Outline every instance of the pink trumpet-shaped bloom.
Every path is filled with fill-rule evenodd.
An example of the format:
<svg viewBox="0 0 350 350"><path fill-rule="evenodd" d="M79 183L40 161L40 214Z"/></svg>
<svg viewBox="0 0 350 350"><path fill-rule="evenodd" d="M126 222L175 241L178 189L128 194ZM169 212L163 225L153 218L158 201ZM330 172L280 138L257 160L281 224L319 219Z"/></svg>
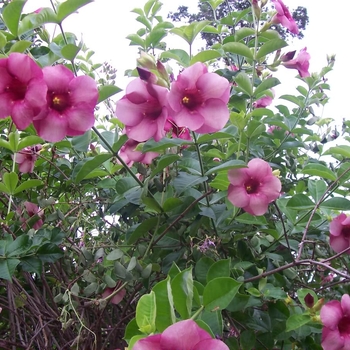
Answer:
<svg viewBox="0 0 350 350"><path fill-rule="evenodd" d="M43 215L44 217L43 211L39 209L39 208L36 204L26 201L25 203L24 201L25 212L24 210L24 215L20 217L20 221L22 222L22 229L26 229L28 226L28 222L32 217L36 216L37 220L32 227L36 230L40 229L43 225Z"/></svg>
<svg viewBox="0 0 350 350"><path fill-rule="evenodd" d="M151 164L153 159L157 157L159 154L155 152L147 152L143 153L140 151L136 150L136 148L139 144L140 143L134 140L130 139L121 147L119 154L119 155L122 159L128 166L132 166L134 162L136 162L144 164Z"/></svg>
<svg viewBox="0 0 350 350"><path fill-rule="evenodd" d="M221 340L213 339L210 334L198 326L194 321L189 319L175 323L164 330L163 333L149 336L139 340L134 344L133 350L192 350L229 350L228 346L224 344Z"/></svg>
<svg viewBox="0 0 350 350"><path fill-rule="evenodd" d="M287 68L293 69L297 69L300 76L301 77L306 77L310 76L309 70L309 66L310 54L305 50L307 50L306 46L305 48L301 50L296 58L291 60L282 62L282 66L283 65Z"/></svg>
<svg viewBox="0 0 350 350"><path fill-rule="evenodd" d="M32 122L34 117L38 115L45 107L46 99L47 87L44 80L42 70L31 58L24 54L18 53L11 53L8 58L4 58L0 59L0 119L10 116L19 130L27 128Z"/></svg>
<svg viewBox="0 0 350 350"><path fill-rule="evenodd" d="M257 158L249 161L248 168L231 169L228 173L228 176L230 183L228 190L228 198L236 207L243 208L244 210L252 215L263 215L267 211L269 203L270 203L279 197L281 189L281 181L272 173L272 169L266 161Z"/></svg>
<svg viewBox="0 0 350 350"><path fill-rule="evenodd" d="M322 332L322 340L321 344L324 350L344 350L350 349L350 298L348 294L344 294L341 299L341 301L333 300L325 304L322 308L320 314L321 320L324 326Z"/></svg>
<svg viewBox="0 0 350 350"><path fill-rule="evenodd" d="M280 24L285 27L291 32L298 35L299 31L297 24L291 15L289 10L282 1L283 0L272 0L273 3L277 12L273 18L272 18L271 22L276 24Z"/></svg>
<svg viewBox="0 0 350 350"><path fill-rule="evenodd" d="M271 105L272 101L273 101L273 97L267 95L257 100L253 103L254 108L264 108L270 105ZM272 89L271 91L274 97L274 93Z"/></svg>
<svg viewBox="0 0 350 350"><path fill-rule="evenodd" d="M38 153L41 149L42 147L41 145L37 145L33 147L26 147L17 153L15 158L15 162L19 164L19 171L23 173L32 173L34 169L35 161L36 161L38 157Z"/></svg>
<svg viewBox="0 0 350 350"><path fill-rule="evenodd" d="M350 218L343 213L342 213L336 217L331 221L330 226L330 244L333 250L338 253L350 247ZM345 253L350 254L350 250Z"/></svg>
<svg viewBox="0 0 350 350"><path fill-rule="evenodd" d="M125 124L125 131L129 138L141 142L151 139L153 137L155 141L158 141L165 136L164 126L168 115L168 105L167 100L168 90L165 88L137 78L131 82L129 84L126 89L126 95L116 103L116 115L119 120Z"/></svg>
<svg viewBox="0 0 350 350"><path fill-rule="evenodd" d="M207 133L219 131L224 127L229 117L229 111L227 105L230 95L230 85L228 80L214 73L209 73L206 65L202 63L198 62L193 65L185 69L178 77L176 81L172 83L169 95L169 104L173 111L172 116L176 124L187 127L191 130L200 133Z"/></svg>
<svg viewBox="0 0 350 350"><path fill-rule="evenodd" d="M46 99L47 103L46 108L38 117L34 118L33 124L39 136L50 142L57 142L68 136L82 135L93 126L95 121L94 110L98 100L98 90L95 82L90 76L81 76L75 77L73 73L69 69L62 65L43 68L44 78L48 88Z"/></svg>

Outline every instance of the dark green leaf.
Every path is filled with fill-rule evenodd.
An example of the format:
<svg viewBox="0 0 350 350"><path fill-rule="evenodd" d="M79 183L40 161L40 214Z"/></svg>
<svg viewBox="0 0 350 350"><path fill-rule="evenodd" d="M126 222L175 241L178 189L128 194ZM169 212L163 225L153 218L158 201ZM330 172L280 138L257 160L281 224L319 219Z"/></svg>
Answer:
<svg viewBox="0 0 350 350"><path fill-rule="evenodd" d="M6 279L4 280L12 281L12 277L14 274L17 266L20 262L20 260L15 258L12 258L8 259L0 259L0 279Z"/></svg>

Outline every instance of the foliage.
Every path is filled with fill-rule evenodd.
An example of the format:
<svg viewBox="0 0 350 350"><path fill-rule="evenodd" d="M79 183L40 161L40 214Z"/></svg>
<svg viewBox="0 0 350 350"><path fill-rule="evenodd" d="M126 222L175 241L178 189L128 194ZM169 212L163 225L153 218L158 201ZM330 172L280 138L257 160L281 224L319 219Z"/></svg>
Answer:
<svg viewBox="0 0 350 350"><path fill-rule="evenodd" d="M0 217L2 230L0 240L0 347L24 349L101 349L132 348L139 339L162 332L180 320L192 319L209 334L222 341L231 349L320 349L322 326L319 315L325 300L338 299L349 292L349 247L335 254L329 243L329 222L343 211L349 211L350 146L331 143L339 136L330 119L321 117L319 112L327 103L328 77L335 60L330 56L325 69L296 79L296 92L278 97L273 106L258 107L257 101L267 96L274 97L280 81L271 74L295 57L286 48L287 44L271 26L270 17L251 7L222 15L220 29L226 36L207 50L193 54L192 45L198 35L215 27L216 21L195 21L179 28L160 17L161 3L157 0L149 0L144 6L133 10L142 28L127 38L141 50L138 67L125 73L134 78L138 76L152 98L157 98L154 87L170 90L175 86L172 68L179 65L184 75L189 66L204 67L202 73L220 83L226 79L229 92L202 101L199 111L214 100L227 101L227 122L224 128L209 133L189 131L187 125L177 125L175 111L166 106L152 105L148 117L156 118L169 111L170 125L161 139L136 140L128 149L128 131L114 113L115 103L111 97L121 90L115 85L115 69L107 64L93 63L93 52L84 46L73 33L64 32L65 19L91 0L68 0L53 8L43 8L32 14L22 14L22 0L9 2L2 16L7 28L0 31L1 59L5 60L13 52L25 53L42 68L63 64L77 75L88 75L96 81L99 92L95 126L86 132L51 143L39 137L33 125L19 131L10 116L0 119ZM268 163L269 177L277 176L283 188L277 200L269 200L267 211L262 215L253 215L232 204L228 196L235 174L249 174L250 161L257 158ZM189 48L166 50L165 39L170 31L181 37ZM20 153L29 162L35 162L33 171L21 172L15 158ZM181 103L195 113L191 98L197 98L197 88L192 87L191 94L181 96ZM34 30L41 39L39 46L21 35ZM152 152L151 161L143 163L129 155ZM62 32L52 37L45 27L47 23L56 23ZM350 123L344 121L342 139L349 143ZM240 186L250 195L259 184L252 183ZM141 102L137 90L127 96L132 103ZM209 86L213 95L218 86ZM223 57L227 65L216 62ZM9 91L1 87L0 96Z"/></svg>

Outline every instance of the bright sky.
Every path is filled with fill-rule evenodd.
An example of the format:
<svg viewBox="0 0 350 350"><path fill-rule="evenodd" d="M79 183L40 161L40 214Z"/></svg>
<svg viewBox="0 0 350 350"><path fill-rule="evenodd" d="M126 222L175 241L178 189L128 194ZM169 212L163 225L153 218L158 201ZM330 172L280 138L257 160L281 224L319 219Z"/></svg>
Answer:
<svg viewBox="0 0 350 350"><path fill-rule="evenodd" d="M285 4L291 9L295 8L299 5L307 7L310 21L303 40L294 40L287 51L298 50L306 46L311 56L310 67L310 72L318 72L326 63L326 54L336 54L336 60L334 71L328 76L331 87L330 97L331 101L326 107L322 117L330 117L337 120L337 124L341 125L342 118L350 119L346 102L350 99L347 95L349 88L345 85L349 77L347 25L350 11L350 2L343 0L336 0L329 2L322 0L284 0ZM67 19L63 24L65 31L72 31L78 35L82 35L87 46L96 52L96 61L108 61L118 70L117 85L122 87L125 83L124 70L134 68L136 64L137 52L136 47L129 47L129 42L125 37L129 34L136 32L142 25L135 20L137 14L129 12L136 7L142 7L147 0L96 0L80 10L78 15L74 15ZM277 96L286 93L293 94L299 81L295 79L296 71L282 68L283 74L277 74L283 85L276 90ZM163 0L164 5L162 11L163 19L171 11L175 11L179 5L185 5L189 7L191 12L196 12L198 0ZM26 9L32 11L39 7L50 7L50 0L28 1ZM173 48L185 42L171 34Z"/></svg>

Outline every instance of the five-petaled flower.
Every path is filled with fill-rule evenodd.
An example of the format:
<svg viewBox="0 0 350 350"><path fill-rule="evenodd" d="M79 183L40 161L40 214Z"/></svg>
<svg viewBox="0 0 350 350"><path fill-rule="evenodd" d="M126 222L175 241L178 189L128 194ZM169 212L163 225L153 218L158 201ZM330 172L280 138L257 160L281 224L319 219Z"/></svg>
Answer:
<svg viewBox="0 0 350 350"><path fill-rule="evenodd" d="M309 70L309 66L310 54L305 50L307 50L306 46L305 48L301 50L296 58L291 60L283 61L281 64L287 68L293 69L297 69L300 76L301 77L306 77L310 76Z"/></svg>
<svg viewBox="0 0 350 350"><path fill-rule="evenodd" d="M272 172L271 168L267 162L261 159L256 158L249 161L246 168L232 169L228 171L228 176L230 183L228 190L228 198L236 207L243 208L244 210L252 215L263 215L267 211L269 203L270 203L279 197L281 189L281 182Z"/></svg>
<svg viewBox="0 0 350 350"><path fill-rule="evenodd" d="M299 32L298 26L293 18L290 13L289 10L282 1L283 0L272 0L273 3L277 12L272 19L271 22L275 24L280 24L285 27L291 32L294 34L298 34Z"/></svg>
<svg viewBox="0 0 350 350"><path fill-rule="evenodd" d="M11 53L8 58L4 58L0 59L0 119L10 116L19 130L22 130L28 127L36 116L45 108L47 88L43 77L43 73L40 67L27 55L19 53Z"/></svg>
<svg viewBox="0 0 350 350"><path fill-rule="evenodd" d="M346 214L342 213L336 217L331 221L330 226L330 244L333 250L338 253L350 247L350 217L346 216ZM345 253L350 254L350 249Z"/></svg>
<svg viewBox="0 0 350 350"><path fill-rule="evenodd" d="M202 63L198 62L193 65L185 69L171 85L171 89L168 97L170 107L173 111L171 115L177 125L188 127L191 130L200 133L207 133L219 131L224 127L229 117L229 111L227 105L230 95L230 85L228 80L214 73L209 73L207 66Z"/></svg>
<svg viewBox="0 0 350 350"><path fill-rule="evenodd" d="M81 76L75 77L72 71L62 65L51 66L43 69L44 78L48 88L46 99L47 103L45 110L38 116L34 118L33 123L38 135L50 142L56 142L61 140L66 136L73 136L82 135L94 125L95 120L94 111L98 98L98 92L96 83L90 76Z"/></svg>
<svg viewBox="0 0 350 350"><path fill-rule="evenodd" d="M129 138L139 142L143 142L152 138L153 137L155 141L158 141L165 136L165 132L164 128L166 120L168 116L168 104L167 100L168 90L165 88L137 78L129 83L126 89L126 95L116 103L116 115L120 121L124 123L125 127L125 131Z"/></svg>
<svg viewBox="0 0 350 350"><path fill-rule="evenodd" d="M322 340L321 344L324 350L335 350L350 349L350 297L348 294L344 294L341 299L341 301L333 300L325 304L322 308L320 314L321 320L324 326L322 332Z"/></svg>
<svg viewBox="0 0 350 350"><path fill-rule="evenodd" d="M133 350L179 350L177 349L186 350L229 350L228 346L224 344L221 340L213 339L210 334L198 326L194 321L189 319L178 322L170 326L163 331L163 333L149 336L145 338L138 340L133 347Z"/></svg>
<svg viewBox="0 0 350 350"><path fill-rule="evenodd" d="M35 145L37 146L30 147L26 147L17 153L16 152L15 162L19 164L19 171L23 173L32 173L34 169L35 161L37 160L38 156L38 152L41 150L42 146L40 145Z"/></svg>

